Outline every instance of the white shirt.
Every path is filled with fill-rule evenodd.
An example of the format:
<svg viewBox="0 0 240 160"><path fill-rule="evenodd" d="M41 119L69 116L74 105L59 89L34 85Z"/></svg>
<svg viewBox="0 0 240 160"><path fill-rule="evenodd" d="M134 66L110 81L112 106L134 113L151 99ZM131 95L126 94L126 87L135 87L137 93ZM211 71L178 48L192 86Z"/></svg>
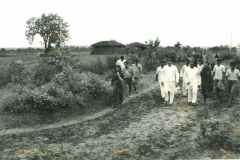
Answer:
<svg viewBox="0 0 240 160"><path fill-rule="evenodd" d="M238 69L234 69L234 71L233 71L230 69L228 69L226 73L227 78L228 80L232 80L237 81L240 76L240 71Z"/></svg>
<svg viewBox="0 0 240 160"><path fill-rule="evenodd" d="M123 61L120 59L119 58L116 62L116 65L119 66L120 66L121 70L124 70L125 68L125 64L123 64L127 61L124 59Z"/></svg>
<svg viewBox="0 0 240 160"><path fill-rule="evenodd" d="M156 75L158 76L158 81L160 82L164 82L165 80L164 81L165 75L165 66L161 67L163 66L159 66L156 71Z"/></svg>
<svg viewBox="0 0 240 160"><path fill-rule="evenodd" d="M137 64L136 66L136 64L132 64L131 69L133 73L133 76L138 77L139 77L142 71L142 65L141 64Z"/></svg>
<svg viewBox="0 0 240 160"><path fill-rule="evenodd" d="M225 71L225 67L226 66L222 65L217 66L219 65L215 65L213 70L214 76L214 80L223 80L223 74Z"/></svg>
<svg viewBox="0 0 240 160"><path fill-rule="evenodd" d="M174 82L178 83L179 81L179 73L177 67L174 65L168 66L170 65L166 65L165 67L164 65L165 73L165 78L166 82Z"/></svg>
<svg viewBox="0 0 240 160"><path fill-rule="evenodd" d="M200 74L204 66L199 64L198 63L197 67L199 71L197 76L198 78L199 83L198 81L199 85L201 85L201 74Z"/></svg>
<svg viewBox="0 0 240 160"><path fill-rule="evenodd" d="M190 83L190 85L199 85L199 79L200 69L197 67L193 67L192 69L190 66L187 74L188 75L187 78L187 83Z"/></svg>
<svg viewBox="0 0 240 160"><path fill-rule="evenodd" d="M188 70L190 67L185 64L185 65L182 66L180 73L180 77L181 77L185 80L186 79Z"/></svg>

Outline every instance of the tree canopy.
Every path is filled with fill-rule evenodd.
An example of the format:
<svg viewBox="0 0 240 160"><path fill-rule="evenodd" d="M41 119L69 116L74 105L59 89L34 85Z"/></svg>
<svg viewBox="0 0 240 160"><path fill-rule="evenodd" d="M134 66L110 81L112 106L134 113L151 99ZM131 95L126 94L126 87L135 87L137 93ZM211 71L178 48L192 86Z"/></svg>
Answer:
<svg viewBox="0 0 240 160"><path fill-rule="evenodd" d="M53 47L51 46L53 45L59 47L65 43L68 40L69 36L69 32L68 28L69 26L67 22L65 22L63 18L56 14L51 14L45 15L47 14L42 14L41 17L33 17L29 19L26 23L27 25L25 34L30 44L34 41L34 37L39 34L42 38L44 43L44 48L47 50Z"/></svg>

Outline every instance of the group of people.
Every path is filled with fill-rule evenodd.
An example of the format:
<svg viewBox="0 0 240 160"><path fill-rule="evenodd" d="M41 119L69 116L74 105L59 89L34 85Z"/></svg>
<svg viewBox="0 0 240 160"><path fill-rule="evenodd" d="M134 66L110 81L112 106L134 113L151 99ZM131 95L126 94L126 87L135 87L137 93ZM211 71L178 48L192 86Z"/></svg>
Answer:
<svg viewBox="0 0 240 160"><path fill-rule="evenodd" d="M165 61L161 61L160 67L157 67L156 74L156 79L159 83L161 96L163 100L166 104L172 105L174 101L174 97L176 90L176 86L181 86L181 92L182 96L187 96L187 101L189 105L197 106L198 102L198 94L200 89L202 94L204 103L206 103L207 99L214 94L217 100L221 100L222 93L227 91L228 95L228 105L231 106L234 96L237 92L238 88L238 83L240 76L240 72L235 63L231 61L229 69L222 64L220 59L217 59L217 64L213 65L204 60L197 60L199 61L193 60L187 60L185 64L181 68L179 73L177 67L173 64L171 60Z"/></svg>
<svg viewBox="0 0 240 160"><path fill-rule="evenodd" d="M133 64L130 65L128 61L126 60L124 56L121 56L116 62L113 76L112 80L113 92L113 96L115 104L121 104L123 101L125 96L127 95L131 95L132 94L132 90L133 88L135 92L137 92L138 84L139 80L141 76L142 70L142 66L138 59L137 58L135 59Z"/></svg>

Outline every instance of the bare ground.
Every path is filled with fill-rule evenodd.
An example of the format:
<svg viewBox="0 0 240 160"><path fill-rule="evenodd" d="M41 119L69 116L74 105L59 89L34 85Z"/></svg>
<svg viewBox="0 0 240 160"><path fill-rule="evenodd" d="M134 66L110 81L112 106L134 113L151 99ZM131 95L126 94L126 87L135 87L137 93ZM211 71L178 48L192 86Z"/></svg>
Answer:
<svg viewBox="0 0 240 160"><path fill-rule="evenodd" d="M94 160L119 160L124 159L135 160L139 159L143 160L176 159L191 159L234 158L239 158L238 152L232 149L228 149L220 144L210 146L211 143L215 143L215 139L211 140L212 132L209 132L209 136L203 137L201 127L202 122L216 122L225 123L232 126L229 136L237 138L240 137L240 130L239 119L240 113L239 104L237 103L230 108L226 108L223 104L217 108L212 100L207 104L209 111L208 117L205 116L205 112L206 106L202 105L195 107L189 106L185 103L186 99L179 97L176 98L176 104L173 106L166 106L162 104L159 98L159 93L157 85L153 86L125 100L124 104L114 109L108 108L100 112L91 115L87 115L78 119L74 119L67 121L61 121L55 124L38 126L35 128L20 128L11 130L1 131L0 154L1 159L12 159L17 160L24 159L30 159L35 149L42 147L56 151L61 147L67 159ZM224 128L223 131L228 130Z"/></svg>

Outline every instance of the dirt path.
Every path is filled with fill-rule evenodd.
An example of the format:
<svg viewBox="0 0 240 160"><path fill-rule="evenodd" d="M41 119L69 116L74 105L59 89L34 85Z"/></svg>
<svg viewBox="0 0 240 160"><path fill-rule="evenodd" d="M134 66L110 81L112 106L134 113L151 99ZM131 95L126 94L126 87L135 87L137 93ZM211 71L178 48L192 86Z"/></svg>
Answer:
<svg viewBox="0 0 240 160"><path fill-rule="evenodd" d="M63 127L65 127L85 122L91 120L96 119L100 117L104 116L114 111L114 109L109 107L99 112L89 115L74 117L73 119L63 120L59 122L47 125L37 125L32 127L20 128L6 129L0 130L0 136L10 135L13 134L15 135L24 133L37 132L45 130L55 129ZM134 99L142 95L143 94L147 93L154 89L156 89L157 85L155 84L150 87L128 97L124 100L123 105L126 103L127 103L132 99Z"/></svg>

